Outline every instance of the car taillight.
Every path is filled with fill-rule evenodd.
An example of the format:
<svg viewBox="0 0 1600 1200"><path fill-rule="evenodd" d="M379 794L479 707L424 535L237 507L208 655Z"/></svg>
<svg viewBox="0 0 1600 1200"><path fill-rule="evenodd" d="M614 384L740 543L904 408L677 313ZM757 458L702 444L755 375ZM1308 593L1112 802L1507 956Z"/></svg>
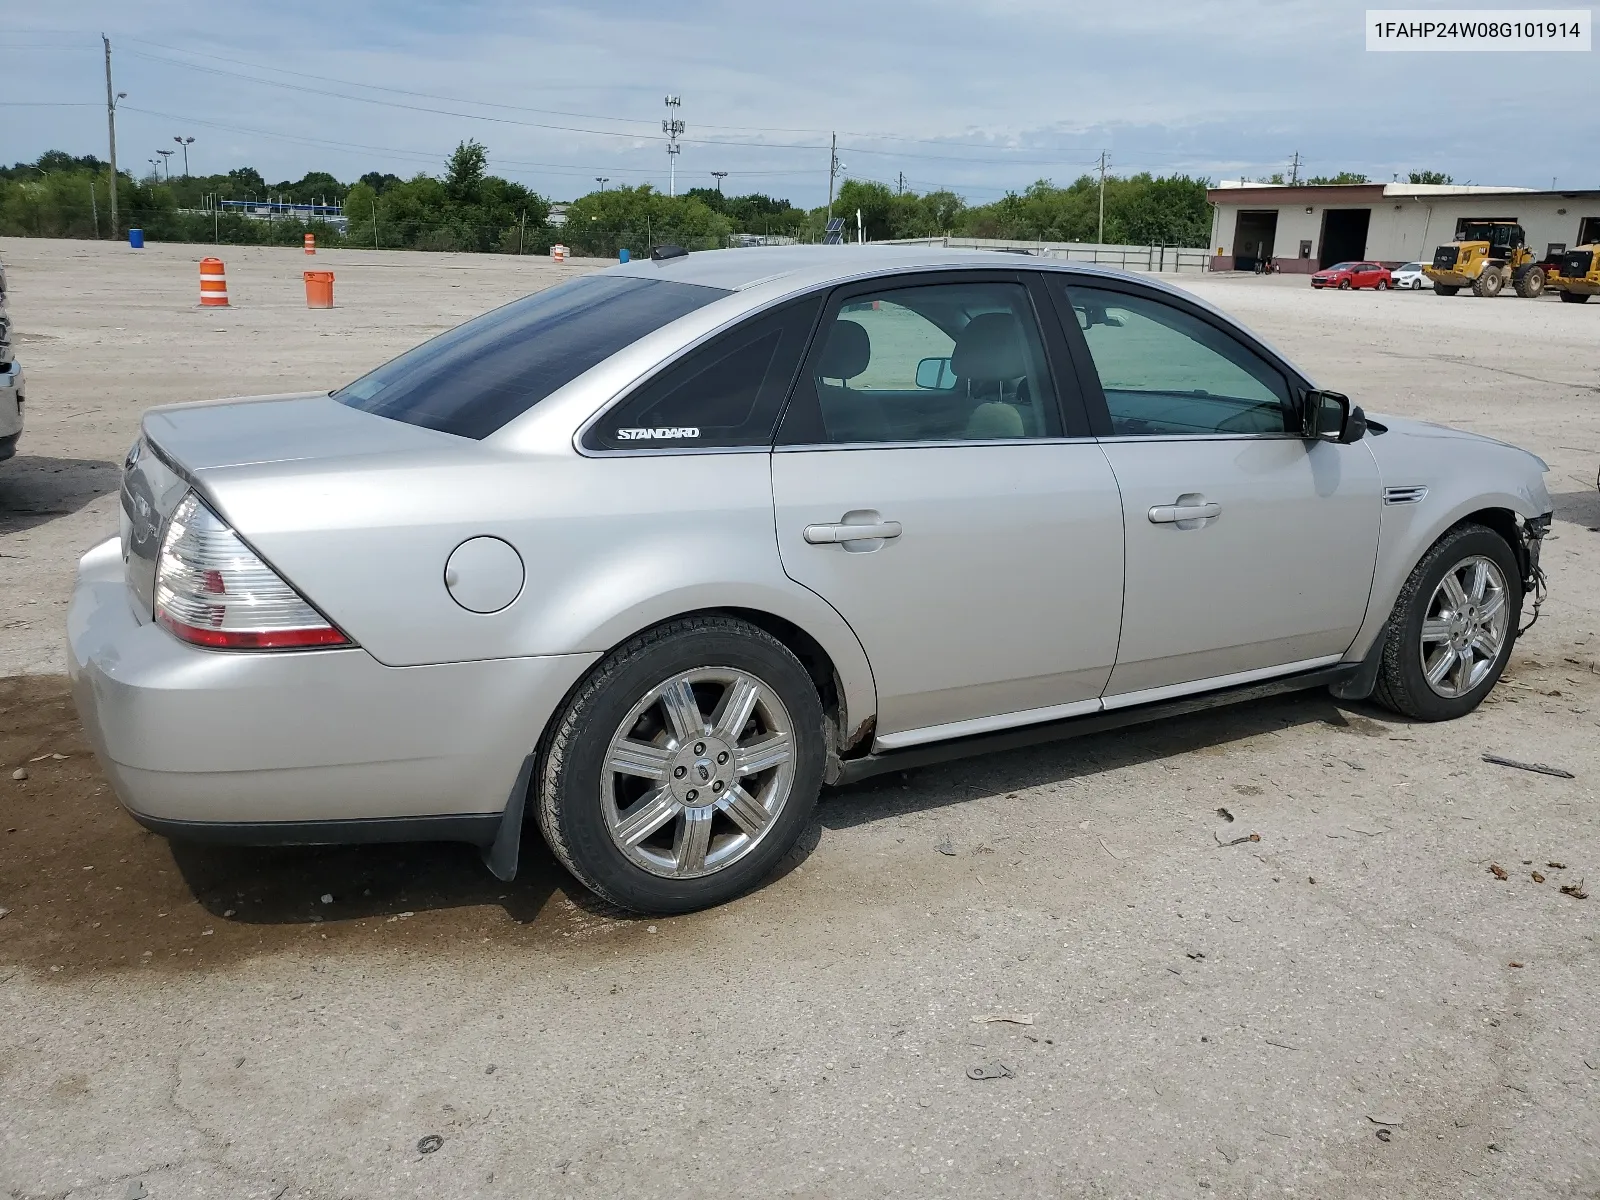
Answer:
<svg viewBox="0 0 1600 1200"><path fill-rule="evenodd" d="M154 618L180 639L203 647L219 649L296 649L353 644L257 556L192 491L186 495L170 517L158 560L154 601Z"/></svg>

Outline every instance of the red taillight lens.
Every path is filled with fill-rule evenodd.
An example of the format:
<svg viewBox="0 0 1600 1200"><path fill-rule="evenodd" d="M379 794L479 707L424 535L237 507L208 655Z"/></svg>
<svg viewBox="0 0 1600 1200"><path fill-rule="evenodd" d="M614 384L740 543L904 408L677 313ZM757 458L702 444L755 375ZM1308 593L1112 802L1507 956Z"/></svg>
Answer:
<svg viewBox="0 0 1600 1200"><path fill-rule="evenodd" d="M158 561L154 605L155 619L181 640L213 649L266 650L297 649L351 645L350 640L320 614L240 540L238 536L191 492L182 500L170 518Z"/></svg>

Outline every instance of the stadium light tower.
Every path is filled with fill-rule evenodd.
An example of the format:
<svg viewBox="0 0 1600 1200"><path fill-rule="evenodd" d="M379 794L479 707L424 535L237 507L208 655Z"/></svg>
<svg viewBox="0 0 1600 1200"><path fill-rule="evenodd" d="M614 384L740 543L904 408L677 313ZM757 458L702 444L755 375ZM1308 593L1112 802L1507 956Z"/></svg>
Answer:
<svg viewBox="0 0 1600 1200"><path fill-rule="evenodd" d="M719 195L722 190L722 180L727 177L729 173L725 170L713 171L711 173L716 179L716 189Z"/></svg>
<svg viewBox="0 0 1600 1200"><path fill-rule="evenodd" d="M596 182L600 185L599 189L603 194L605 185L609 181L609 177L594 177Z"/></svg>
<svg viewBox="0 0 1600 1200"><path fill-rule="evenodd" d="M662 123L663 132L668 138L667 151L669 158L669 197L675 196L675 164L677 155L682 151L677 139L686 129L685 124L678 115L682 104L681 95L667 95L665 100L668 116Z"/></svg>
<svg viewBox="0 0 1600 1200"><path fill-rule="evenodd" d="M160 149L155 152L161 156L161 161L163 165L166 181L170 183L170 156L176 152L170 149Z"/></svg>
<svg viewBox="0 0 1600 1200"><path fill-rule="evenodd" d="M173 139L180 147L182 151L184 164L183 171L184 178L189 176L189 167L187 159L187 152L189 145L193 144L196 139L192 136L184 136L174 135Z"/></svg>

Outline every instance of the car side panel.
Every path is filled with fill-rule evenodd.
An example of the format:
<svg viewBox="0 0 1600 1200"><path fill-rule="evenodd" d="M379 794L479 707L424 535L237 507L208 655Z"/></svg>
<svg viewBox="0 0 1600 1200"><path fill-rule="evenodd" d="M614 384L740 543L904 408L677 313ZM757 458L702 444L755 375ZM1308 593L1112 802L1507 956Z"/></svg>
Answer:
<svg viewBox="0 0 1600 1200"><path fill-rule="evenodd" d="M292 477L242 467L205 472L201 480L222 514L292 583L379 662L392 666L607 651L633 633L684 612L708 608L746 608L774 614L802 628L822 646L835 664L847 711L842 726L849 732L876 711L872 674L861 646L838 612L783 574L775 538L767 451L589 458L570 450L543 455L511 454L477 446L471 459L441 462L427 457L308 466ZM518 550L527 578L517 599L496 614L471 613L454 603L444 583L445 562L456 546L477 535L501 538Z"/></svg>
<svg viewBox="0 0 1600 1200"><path fill-rule="evenodd" d="M1474 512L1502 508L1525 520L1552 511L1537 459L1521 449L1439 426L1384 416L1373 418L1388 427L1390 432L1365 439L1378 465L1384 488L1424 486L1428 491L1420 502L1403 504L1385 503L1381 511L1379 545L1372 592L1365 621L1346 655L1347 662L1361 660L1384 629L1402 587L1419 560L1447 529Z"/></svg>

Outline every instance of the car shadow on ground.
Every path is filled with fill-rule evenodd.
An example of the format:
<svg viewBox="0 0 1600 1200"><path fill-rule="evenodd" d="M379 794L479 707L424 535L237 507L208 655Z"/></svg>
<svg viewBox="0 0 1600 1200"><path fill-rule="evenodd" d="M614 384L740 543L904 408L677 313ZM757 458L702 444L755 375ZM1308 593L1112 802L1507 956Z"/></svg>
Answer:
<svg viewBox="0 0 1600 1200"><path fill-rule="evenodd" d="M1366 736L1385 736L1398 726L1411 723L1406 718L1364 703L1338 701L1321 689L1217 708L1124 729L974 757L905 772L894 772L825 793L819 812L821 823L830 830L844 829L917 811L928 811L987 796L1094 777L1098 774L1199 751L1217 751L1229 744L1294 726L1320 723Z"/></svg>
<svg viewBox="0 0 1600 1200"><path fill-rule="evenodd" d="M648 923L601 902L564 872L528 822L518 878L509 884L492 877L471 845L431 844L251 849L169 841L141 828L117 803L80 728L63 678L17 677L0 683L0 832L0 904L8 909L1 962L25 966L58 982L119 969L183 972L216 969L248 958L312 949L459 953L465 950L546 949L587 937L644 934ZM1384 725L1318 691L1228 707L1125 730L892 774L825 794L817 817L768 882L805 863L825 829L838 830L1051 782L1091 778L1100 772L1227 744L1294 725L1322 722L1359 734L1383 735L1397 719L1384 713ZM8 778L18 764L29 772L22 782Z"/></svg>
<svg viewBox="0 0 1600 1200"><path fill-rule="evenodd" d="M1600 490L1592 488L1585 490L1551 493L1555 520L1583 527L1587 532L1600 532Z"/></svg>
<svg viewBox="0 0 1600 1200"><path fill-rule="evenodd" d="M15 533L75 512L99 497L119 489L121 465L112 461L45 457L20 453L0 465L0 534Z"/></svg>

